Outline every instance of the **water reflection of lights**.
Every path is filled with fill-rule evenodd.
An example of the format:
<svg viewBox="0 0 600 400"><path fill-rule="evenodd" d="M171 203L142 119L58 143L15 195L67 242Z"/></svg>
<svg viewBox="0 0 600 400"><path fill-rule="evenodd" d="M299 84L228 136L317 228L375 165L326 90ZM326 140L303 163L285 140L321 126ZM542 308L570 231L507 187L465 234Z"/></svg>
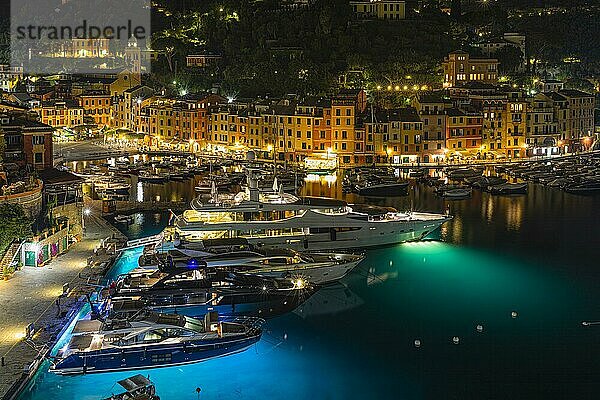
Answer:
<svg viewBox="0 0 600 400"><path fill-rule="evenodd" d="M514 198L509 200L507 207L507 228L510 230L519 230L520 228L523 217L523 200L520 198Z"/></svg>
<svg viewBox="0 0 600 400"><path fill-rule="evenodd" d="M397 279L398 277L398 271L396 270L377 273L375 268L371 267L369 270L367 277L367 285L370 286L380 284L385 282L385 281Z"/></svg>
<svg viewBox="0 0 600 400"><path fill-rule="evenodd" d="M420 241L406 242L402 244L403 247L416 248L433 248L438 247L443 245L443 243L439 241L435 240L424 240Z"/></svg>
<svg viewBox="0 0 600 400"><path fill-rule="evenodd" d="M441 240L446 240L448 233L448 228L446 224L444 224L440 229L440 237L443 239Z"/></svg>
<svg viewBox="0 0 600 400"><path fill-rule="evenodd" d="M137 184L137 191L136 189L137 194L136 198L137 202L143 202L144 200L144 189L143 184L140 180Z"/></svg>
<svg viewBox="0 0 600 400"><path fill-rule="evenodd" d="M489 223L492 221L494 212L494 204L493 197L488 195L487 200L488 201L482 202L482 217Z"/></svg>
<svg viewBox="0 0 600 400"><path fill-rule="evenodd" d="M455 243L461 243L463 239L463 222L461 217L459 216L454 216L454 218L452 222L452 241Z"/></svg>
<svg viewBox="0 0 600 400"><path fill-rule="evenodd" d="M305 182L312 183L322 183L320 184L326 183L328 187L331 187L337 180L337 175L335 174L322 175L314 174L308 174L304 179Z"/></svg>

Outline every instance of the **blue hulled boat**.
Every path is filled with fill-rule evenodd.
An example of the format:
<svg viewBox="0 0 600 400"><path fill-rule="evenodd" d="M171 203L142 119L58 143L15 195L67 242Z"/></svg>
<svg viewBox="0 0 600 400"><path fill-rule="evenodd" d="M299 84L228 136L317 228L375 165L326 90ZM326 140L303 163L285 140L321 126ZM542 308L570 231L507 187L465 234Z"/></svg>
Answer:
<svg viewBox="0 0 600 400"><path fill-rule="evenodd" d="M54 357L50 372L66 375L143 369L190 364L243 351L260 339L262 333L261 320L257 318L246 318L228 321L219 320L216 313L206 314L203 320L179 315L169 315L142 311L134 319L109 321L93 320L79 320L74 328L71 341Z"/></svg>

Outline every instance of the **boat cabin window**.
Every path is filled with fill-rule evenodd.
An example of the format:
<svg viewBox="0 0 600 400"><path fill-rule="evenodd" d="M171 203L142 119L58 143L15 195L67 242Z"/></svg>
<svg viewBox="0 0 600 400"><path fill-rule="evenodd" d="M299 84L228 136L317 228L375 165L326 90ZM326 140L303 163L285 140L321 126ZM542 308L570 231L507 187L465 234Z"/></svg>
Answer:
<svg viewBox="0 0 600 400"><path fill-rule="evenodd" d="M308 229L310 229L310 233L312 234L316 234L325 233L329 234L330 230L330 228L328 227L312 227Z"/></svg>
<svg viewBox="0 0 600 400"><path fill-rule="evenodd" d="M159 330L152 330L154 331L149 331L144 333L144 334L138 336L139 341L147 343L148 342L154 342L162 340L163 338L164 333Z"/></svg>
<svg viewBox="0 0 600 400"><path fill-rule="evenodd" d="M165 338L186 337L193 336L195 333L192 331L186 329L172 328L165 328L164 331Z"/></svg>
<svg viewBox="0 0 600 400"><path fill-rule="evenodd" d="M336 232L346 232L359 230L362 228L360 227L337 227L335 228Z"/></svg>
<svg viewBox="0 0 600 400"><path fill-rule="evenodd" d="M185 273L179 274L168 279L163 283L167 284L176 284L183 281L195 281L204 279L204 275L201 271L195 270L191 270L186 272Z"/></svg>
<svg viewBox="0 0 600 400"><path fill-rule="evenodd" d="M288 260L287 257L272 257L272 258L261 260L261 264L267 265L272 264L276 264L283 265L288 264Z"/></svg>

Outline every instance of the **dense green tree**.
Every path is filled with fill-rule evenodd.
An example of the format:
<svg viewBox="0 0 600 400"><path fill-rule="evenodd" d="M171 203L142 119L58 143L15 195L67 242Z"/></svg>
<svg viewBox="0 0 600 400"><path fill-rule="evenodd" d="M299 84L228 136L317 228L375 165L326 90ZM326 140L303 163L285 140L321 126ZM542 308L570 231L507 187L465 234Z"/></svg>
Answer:
<svg viewBox="0 0 600 400"><path fill-rule="evenodd" d="M31 227L33 222L31 218L26 213L21 205L4 202L5 203L0 203L0 254L3 254L13 240L26 238L32 235L32 231Z"/></svg>
<svg viewBox="0 0 600 400"><path fill-rule="evenodd" d="M522 52L518 47L512 46L505 46L497 51L494 55L499 61L499 66L500 72L504 74L508 74L516 72L523 63L523 56Z"/></svg>

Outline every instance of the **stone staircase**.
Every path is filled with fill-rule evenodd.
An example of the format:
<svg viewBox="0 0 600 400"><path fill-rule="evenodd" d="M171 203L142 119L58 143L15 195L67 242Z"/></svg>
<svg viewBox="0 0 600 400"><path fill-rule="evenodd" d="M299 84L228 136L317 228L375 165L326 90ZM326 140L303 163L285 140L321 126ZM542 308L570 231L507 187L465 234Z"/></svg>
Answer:
<svg viewBox="0 0 600 400"><path fill-rule="evenodd" d="M10 266L14 259L20 249L21 243L19 242L13 242L6 251L3 256L0 260L0 276L4 274L5 267L6 267Z"/></svg>

